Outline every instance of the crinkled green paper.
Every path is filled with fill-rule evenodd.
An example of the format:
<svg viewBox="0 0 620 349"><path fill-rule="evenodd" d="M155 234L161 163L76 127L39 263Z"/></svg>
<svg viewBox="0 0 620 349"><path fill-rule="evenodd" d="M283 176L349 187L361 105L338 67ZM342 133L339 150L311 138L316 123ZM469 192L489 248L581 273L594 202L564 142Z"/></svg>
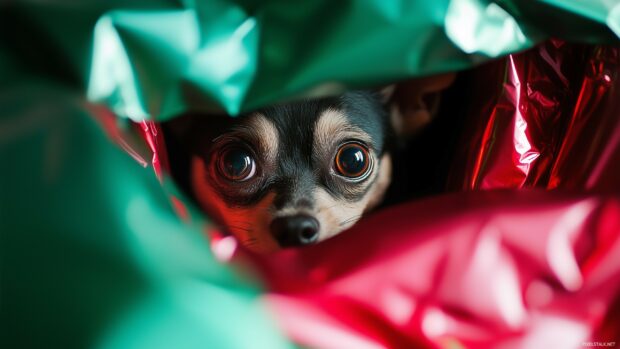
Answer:
<svg viewBox="0 0 620 349"><path fill-rule="evenodd" d="M183 223L174 213L151 168L144 168L108 140L92 117L85 101L63 91L61 86L33 80L17 83L0 89L2 112L0 116L0 211L1 255L0 348L253 348L257 342L268 348L289 348L269 320L259 301L259 289L248 281L244 281L214 259L201 229L202 222Z"/></svg>
<svg viewBox="0 0 620 349"><path fill-rule="evenodd" d="M51 0L26 2L8 15L27 29L29 45L41 45L46 55L52 55L58 65L85 87L89 100L106 103L118 114L135 120L154 119L163 120L188 110L224 110L233 115L268 103L309 95L322 95L339 92L345 88L371 86L409 77L462 69L491 58L527 48L551 36L572 40L595 42L615 40L612 31L620 35L620 2L613 0L583 0L507 1L461 0L405 1L365 0L333 1L323 0L287 1L214 0L202 1L85 1Z"/></svg>
<svg viewBox="0 0 620 349"><path fill-rule="evenodd" d="M109 141L92 117L92 102L106 105L123 118L164 120L189 110L222 110L233 114L282 100L335 93L347 88L368 87L404 78L467 68L486 60L529 47L549 37L588 42L616 42L620 29L620 4L615 0L484 1L480 0L360 1L228 1L32 0L0 4L0 329L1 347L195 348L287 348L257 301L258 288L215 261L198 223L184 224L175 215L151 168L143 168Z"/></svg>

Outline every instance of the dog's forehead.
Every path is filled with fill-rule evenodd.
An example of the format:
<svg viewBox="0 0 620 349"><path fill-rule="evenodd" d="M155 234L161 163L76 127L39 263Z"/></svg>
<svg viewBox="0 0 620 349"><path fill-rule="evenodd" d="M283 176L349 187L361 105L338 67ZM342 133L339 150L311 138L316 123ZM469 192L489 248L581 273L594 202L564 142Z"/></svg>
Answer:
<svg viewBox="0 0 620 349"><path fill-rule="evenodd" d="M314 125L323 112L327 110L341 108L337 98L326 98L324 99L308 100L270 106L260 110L259 113L272 123L273 123L280 133L289 134L293 133L297 134L302 133L306 133L312 130Z"/></svg>
<svg viewBox="0 0 620 349"><path fill-rule="evenodd" d="M364 91L352 91L337 97L333 97L301 101L285 104L271 106L257 111L276 127L280 137L288 138L296 143L305 142L311 142L317 123L321 118L336 115L345 123L352 125L368 134L375 145L379 146L384 142L385 126L384 112L378 97L372 93Z"/></svg>

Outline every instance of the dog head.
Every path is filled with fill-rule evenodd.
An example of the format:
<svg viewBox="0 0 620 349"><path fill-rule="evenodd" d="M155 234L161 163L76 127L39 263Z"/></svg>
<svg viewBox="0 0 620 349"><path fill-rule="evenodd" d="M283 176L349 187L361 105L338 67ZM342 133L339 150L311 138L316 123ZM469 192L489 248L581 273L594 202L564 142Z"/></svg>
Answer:
<svg viewBox="0 0 620 349"><path fill-rule="evenodd" d="M349 92L340 96L272 106L235 118L189 115L172 122L164 128L168 140L170 134L187 154L183 173L174 173L176 151L170 151L174 177L184 176L185 185L200 206L216 219L245 246L256 251L270 251L284 247L311 244L333 236L348 228L358 221L364 212L379 203L390 181L391 162L385 146L390 134L389 121L378 95L370 92Z"/></svg>

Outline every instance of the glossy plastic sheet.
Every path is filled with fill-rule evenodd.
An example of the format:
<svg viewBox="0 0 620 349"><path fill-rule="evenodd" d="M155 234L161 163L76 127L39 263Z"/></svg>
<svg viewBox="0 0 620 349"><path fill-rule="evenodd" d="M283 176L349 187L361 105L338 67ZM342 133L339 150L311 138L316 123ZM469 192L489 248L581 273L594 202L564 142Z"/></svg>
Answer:
<svg viewBox="0 0 620 349"><path fill-rule="evenodd" d="M620 102L620 48L616 46L588 46L572 45L555 39L529 51L509 56L507 60L479 67L474 73L487 82L472 96L467 130L462 137L449 186L453 190L536 187L552 189L620 192Z"/></svg>
<svg viewBox="0 0 620 349"><path fill-rule="evenodd" d="M620 200L618 196L583 196L531 191L497 191L454 194L400 206L367 218L362 224L324 243L301 250L288 250L272 256L259 258L264 276L271 284L271 291L265 296L275 310L281 325L298 343L315 348L579 348L595 342L611 344L618 342L620 323L617 313L620 291Z"/></svg>
<svg viewBox="0 0 620 349"><path fill-rule="evenodd" d="M459 0L423 1L284 1L220 0L198 1L87 1L52 0L48 1L19 1L0 12L0 35L24 67L35 66L40 73L67 81L86 90L90 100L105 103L118 114L135 120L152 119L163 120L188 110L223 110L233 114L277 101L303 96L333 94L347 87L371 86L409 77L467 68L486 60L530 47L552 35L568 39L590 42L612 42L620 32L620 6L616 1L590 0L586 6L579 0L516 1Z"/></svg>

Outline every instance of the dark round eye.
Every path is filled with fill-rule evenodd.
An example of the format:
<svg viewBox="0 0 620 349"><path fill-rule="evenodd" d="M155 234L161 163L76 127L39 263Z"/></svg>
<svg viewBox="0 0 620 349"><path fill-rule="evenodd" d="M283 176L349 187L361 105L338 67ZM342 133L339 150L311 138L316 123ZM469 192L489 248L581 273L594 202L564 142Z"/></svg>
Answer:
<svg viewBox="0 0 620 349"><path fill-rule="evenodd" d="M218 170L222 176L231 181L244 181L253 177L256 173L256 163L250 151L241 147L230 147L223 150L219 156L218 165Z"/></svg>
<svg viewBox="0 0 620 349"><path fill-rule="evenodd" d="M335 158L335 167L337 172L341 175L349 178L356 179L361 177L368 173L368 170L370 166L370 158L368 149L359 143L348 143L341 146L338 151Z"/></svg>

